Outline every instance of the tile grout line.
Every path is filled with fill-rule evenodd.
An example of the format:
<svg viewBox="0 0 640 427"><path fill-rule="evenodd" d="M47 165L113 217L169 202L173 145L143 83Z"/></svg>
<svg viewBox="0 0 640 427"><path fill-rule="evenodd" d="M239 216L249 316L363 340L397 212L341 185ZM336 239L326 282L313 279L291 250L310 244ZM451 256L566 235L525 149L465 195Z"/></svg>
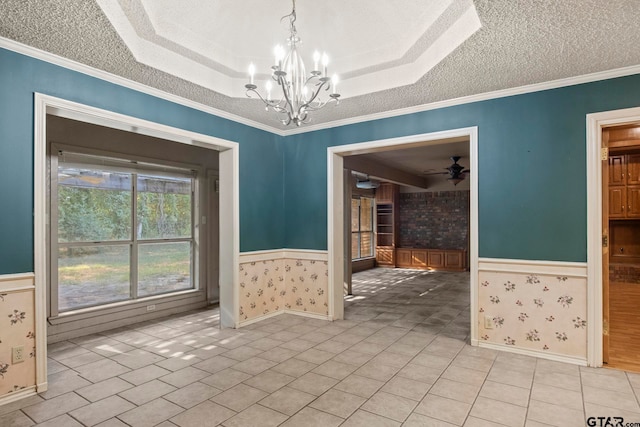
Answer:
<svg viewBox="0 0 640 427"><path fill-rule="evenodd" d="M492 361L490 369L488 370L480 388L465 418L462 424L463 426L468 420L470 416L471 418L471 413L476 402L480 395L485 384L494 365L497 358L497 354ZM485 421L493 422L495 422L491 420L487 420Z"/></svg>

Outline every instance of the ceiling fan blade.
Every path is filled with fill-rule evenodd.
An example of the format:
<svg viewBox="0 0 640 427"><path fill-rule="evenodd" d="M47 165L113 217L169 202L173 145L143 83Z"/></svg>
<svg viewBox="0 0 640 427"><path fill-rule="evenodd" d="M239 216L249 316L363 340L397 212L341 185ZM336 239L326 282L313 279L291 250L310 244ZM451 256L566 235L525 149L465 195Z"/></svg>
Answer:
<svg viewBox="0 0 640 427"><path fill-rule="evenodd" d="M423 175L447 175L450 173L448 172L430 172L426 173L423 173Z"/></svg>

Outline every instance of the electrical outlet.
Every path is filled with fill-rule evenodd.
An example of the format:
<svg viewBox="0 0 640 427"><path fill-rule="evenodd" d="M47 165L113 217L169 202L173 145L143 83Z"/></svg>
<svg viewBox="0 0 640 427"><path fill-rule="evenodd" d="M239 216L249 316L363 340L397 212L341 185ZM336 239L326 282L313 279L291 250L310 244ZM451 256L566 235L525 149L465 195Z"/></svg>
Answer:
<svg viewBox="0 0 640 427"><path fill-rule="evenodd" d="M485 316L484 319L484 328L487 329L492 329L493 327L493 322L491 317L489 316Z"/></svg>
<svg viewBox="0 0 640 427"><path fill-rule="evenodd" d="M154 305L148 305L147 307L146 305L146 310L148 311L152 311L156 309L156 306Z"/></svg>
<svg viewBox="0 0 640 427"><path fill-rule="evenodd" d="M24 362L25 353L24 352L24 346L18 346L12 348L12 363L15 364L19 363Z"/></svg>

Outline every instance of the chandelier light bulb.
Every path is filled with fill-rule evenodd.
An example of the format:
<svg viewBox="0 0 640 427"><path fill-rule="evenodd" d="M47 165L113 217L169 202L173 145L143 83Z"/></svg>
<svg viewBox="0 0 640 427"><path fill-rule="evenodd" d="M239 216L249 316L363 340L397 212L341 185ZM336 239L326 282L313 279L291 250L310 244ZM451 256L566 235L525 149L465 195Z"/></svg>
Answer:
<svg viewBox="0 0 640 427"><path fill-rule="evenodd" d="M275 60L275 64L276 66L280 66L285 54L284 53L284 49L281 45L277 45L274 49Z"/></svg>
<svg viewBox="0 0 640 427"><path fill-rule="evenodd" d="M335 94L336 94L336 90L338 82L339 82L339 78L337 74L333 74L332 79L331 77L332 87L332 93Z"/></svg>
<svg viewBox="0 0 640 427"><path fill-rule="evenodd" d="M253 63L250 63L248 70L250 79L250 84L252 85L254 84L255 66Z"/></svg>
<svg viewBox="0 0 640 427"><path fill-rule="evenodd" d="M265 87L267 96L266 94L266 97L267 101L271 100L271 95L272 85L273 87L271 80L267 81Z"/></svg>
<svg viewBox="0 0 640 427"><path fill-rule="evenodd" d="M327 74L327 67L329 62L329 58L326 52L322 54L322 60L323 69L323 74L326 78Z"/></svg>
<svg viewBox="0 0 640 427"><path fill-rule="evenodd" d="M313 55L314 66L313 71L318 71L319 69L318 67L321 56L319 52L316 50Z"/></svg>

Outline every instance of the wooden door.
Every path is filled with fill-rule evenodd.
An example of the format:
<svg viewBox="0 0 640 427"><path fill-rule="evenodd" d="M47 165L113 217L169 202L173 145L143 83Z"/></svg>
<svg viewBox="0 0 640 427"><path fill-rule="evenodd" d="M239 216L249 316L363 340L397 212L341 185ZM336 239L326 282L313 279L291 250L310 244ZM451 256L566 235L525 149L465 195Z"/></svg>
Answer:
<svg viewBox="0 0 640 427"><path fill-rule="evenodd" d="M625 155L611 155L609 158L609 168L608 172L609 180L609 185L625 185L626 181L626 168Z"/></svg>
<svg viewBox="0 0 640 427"><path fill-rule="evenodd" d="M621 187L609 187L608 192L608 198L609 206L608 210L609 214L609 218L625 218L626 214L627 196L627 188L623 186Z"/></svg>
<svg viewBox="0 0 640 427"><path fill-rule="evenodd" d="M444 259L444 251L428 251L428 267L435 268L443 268L445 264Z"/></svg>
<svg viewBox="0 0 640 427"><path fill-rule="evenodd" d="M427 257L427 250L412 250L411 252L412 262L412 266L422 268L427 267L428 262Z"/></svg>
<svg viewBox="0 0 640 427"><path fill-rule="evenodd" d="M640 154L629 154L627 157L627 184L632 185L640 185Z"/></svg>
<svg viewBox="0 0 640 427"><path fill-rule="evenodd" d="M640 185L636 186L627 186L627 218L640 218Z"/></svg>
<svg viewBox="0 0 640 427"><path fill-rule="evenodd" d="M463 270L463 251L446 251L445 256L445 268L449 269L458 270Z"/></svg>
<svg viewBox="0 0 640 427"><path fill-rule="evenodd" d="M396 252L396 265L399 267L411 267L411 249L397 249Z"/></svg>

